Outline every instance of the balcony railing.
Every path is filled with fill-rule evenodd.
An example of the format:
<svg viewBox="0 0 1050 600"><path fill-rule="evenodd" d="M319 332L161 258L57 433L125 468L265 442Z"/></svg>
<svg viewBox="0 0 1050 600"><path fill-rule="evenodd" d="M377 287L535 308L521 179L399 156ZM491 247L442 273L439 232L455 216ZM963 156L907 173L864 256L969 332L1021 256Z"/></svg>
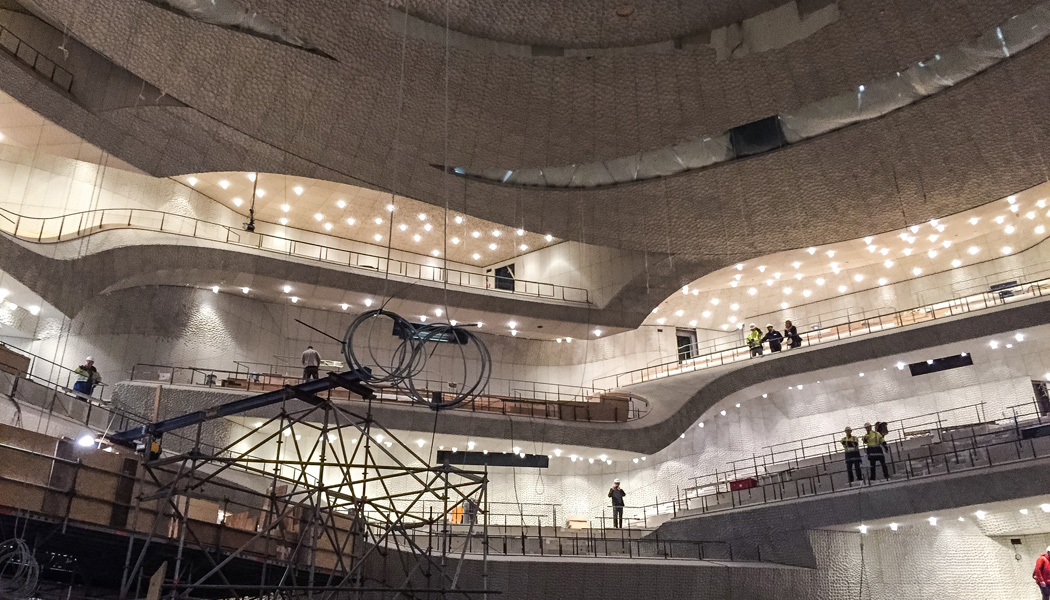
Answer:
<svg viewBox="0 0 1050 600"><path fill-rule="evenodd" d="M354 250L293 239L283 235L258 231L268 227L308 234L314 233L257 221L256 232L248 232L230 226L167 212L134 208L93 210L52 217L28 217L0 208L0 231L20 239L37 243L55 243L112 230L141 230L187 237L359 270L375 275L388 273L395 277L483 290L495 294L526 297L576 304L590 304L589 293L586 289L548 283L509 278L462 270L359 252ZM430 257L419 256L420 261L426 261Z"/></svg>
<svg viewBox="0 0 1050 600"><path fill-rule="evenodd" d="M464 411L524 416L557 420L598 422L624 422L636 420L648 414L651 405L644 398L631 394L570 385L499 379L492 379L485 393L455 407L456 412ZM201 367L180 367L168 365L136 364L132 369L131 381L215 387L261 393L301 383L300 376L288 374L288 368L258 363L243 363L234 371ZM374 402L402 405L408 407L423 407L408 396L407 390L397 387L377 387ZM447 382L434 380L416 380L416 387L425 398L437 391L447 391ZM332 398L359 401L344 390L332 390ZM250 368L268 366L279 372L254 371Z"/></svg>
<svg viewBox="0 0 1050 600"><path fill-rule="evenodd" d="M930 322L937 319L971 313L1044 296L1050 289L1050 277L1027 283L1020 283L919 307L888 313L880 312L874 315L829 326L814 325L807 331L798 326L798 332L802 340L801 348ZM667 358L659 364L622 373L596 378L593 382L594 387L602 389L614 389L662 378L711 368L753 358L747 345L739 344L732 348L696 356L688 357L683 353ZM780 353L795 351L788 348L788 340L784 339L784 349ZM764 356L772 354L767 351Z"/></svg>

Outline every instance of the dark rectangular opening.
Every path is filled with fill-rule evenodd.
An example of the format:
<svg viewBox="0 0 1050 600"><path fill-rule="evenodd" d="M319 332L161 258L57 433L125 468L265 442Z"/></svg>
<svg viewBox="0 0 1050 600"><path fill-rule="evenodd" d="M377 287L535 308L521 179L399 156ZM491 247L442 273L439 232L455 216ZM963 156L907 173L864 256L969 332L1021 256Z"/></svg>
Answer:
<svg viewBox="0 0 1050 600"><path fill-rule="evenodd" d="M916 376L968 366L973 365L973 361L969 353L963 353L961 354L942 358L932 359L926 361L909 364L909 368L912 376Z"/></svg>
<svg viewBox="0 0 1050 600"><path fill-rule="evenodd" d="M514 291L515 273L515 268L514 264L511 264L495 268L495 288L500 290L509 291Z"/></svg>
<svg viewBox="0 0 1050 600"><path fill-rule="evenodd" d="M458 465L516 467L549 468L549 458L545 455L535 455L527 454L523 457L519 454L505 453L465 452L437 451L437 464L454 464Z"/></svg>
<svg viewBox="0 0 1050 600"><path fill-rule="evenodd" d="M757 155L783 147L787 142L782 130L779 117L775 115L766 118L732 128L730 132L730 140L737 157L743 157Z"/></svg>

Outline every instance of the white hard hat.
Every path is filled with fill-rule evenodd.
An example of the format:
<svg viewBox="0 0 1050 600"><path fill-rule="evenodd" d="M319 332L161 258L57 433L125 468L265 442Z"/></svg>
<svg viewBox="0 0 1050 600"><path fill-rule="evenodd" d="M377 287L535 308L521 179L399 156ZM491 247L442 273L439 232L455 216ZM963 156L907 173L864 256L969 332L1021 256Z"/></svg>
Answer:
<svg viewBox="0 0 1050 600"><path fill-rule="evenodd" d="M618 479L614 479L614 483L620 483L620 479L616 478ZM1050 551L1050 549L1047 550Z"/></svg>
<svg viewBox="0 0 1050 600"><path fill-rule="evenodd" d="M1047 549L1047 553L1050 553L1050 546L1048 546Z"/></svg>
<svg viewBox="0 0 1050 600"><path fill-rule="evenodd" d="M864 425L864 427L872 427L872 424L870 422L866 422Z"/></svg>
<svg viewBox="0 0 1050 600"><path fill-rule="evenodd" d="M89 361L93 362L93 357L91 356L87 356L89 357L86 357L85 361Z"/></svg>
<svg viewBox="0 0 1050 600"><path fill-rule="evenodd" d="M770 328L775 327L772 324L767 324L766 328Z"/></svg>
<svg viewBox="0 0 1050 600"><path fill-rule="evenodd" d="M753 323L751 323L750 326L750 328L757 328L757 325Z"/></svg>

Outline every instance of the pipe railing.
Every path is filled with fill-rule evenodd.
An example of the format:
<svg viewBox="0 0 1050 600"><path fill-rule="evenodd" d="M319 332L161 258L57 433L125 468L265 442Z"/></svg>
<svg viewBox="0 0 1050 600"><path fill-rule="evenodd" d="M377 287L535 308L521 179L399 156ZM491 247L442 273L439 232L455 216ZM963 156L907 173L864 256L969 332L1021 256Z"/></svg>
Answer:
<svg viewBox="0 0 1050 600"><path fill-rule="evenodd" d="M1027 283L1022 283L1004 288L867 318L827 327L813 326L808 330L797 330L802 340L801 347L812 346L929 322L940 319L1002 306L1011 303L1041 297L1050 289L1050 277ZM682 361L678 356L666 359L661 364L596 378L592 385L597 388L614 389L675 375L703 370L753 358L748 347L739 345L730 349L706 354ZM788 348L786 339L783 352L797 350Z"/></svg>
<svg viewBox="0 0 1050 600"><path fill-rule="evenodd" d="M362 270L375 274L389 273L403 278L484 290L488 292L590 305L589 290L551 283L514 279L512 289L503 289L507 278L483 273L445 268L439 265L408 261L290 238L282 234L264 233L258 230L267 227L295 232L300 235L322 235L307 231L256 221L256 232L247 232L230 226L157 210L130 208L93 210L52 217L26 217L0 207L0 230L17 238L36 243L54 243L111 230L142 230L194 238ZM418 259L426 261L431 258L420 255Z"/></svg>
<svg viewBox="0 0 1050 600"><path fill-rule="evenodd" d="M981 423L930 430L907 447L901 442L891 442L885 456L891 482L935 477L972 470L986 469L1003 464L1050 458L1050 438L1024 435L1023 430L1050 422L1044 412L1034 402L1016 406L1014 415L993 424ZM625 509L624 520L647 526L656 525L671 518L717 512L851 490L887 482L878 466L875 481L871 480L871 466L866 459L862 460L862 479L850 483L843 452L832 455L822 455L804 465L750 477L742 475L733 480L726 472L693 479L702 481L693 487L678 491L677 496L670 501Z"/></svg>
<svg viewBox="0 0 1050 600"><path fill-rule="evenodd" d="M479 394L472 400L459 405L453 410L513 415L559 420L602 422L625 422L642 418L651 408L648 400L632 394L553 384L500 380L519 386L506 395L486 393ZM165 365L137 364L132 368L131 381L179 385L212 386L238 390L263 392L302 382L301 377L269 373L246 373L242 371ZM406 388L378 386L373 402L398 404L406 406L423 407L409 398ZM434 380L417 380L416 384L421 393L427 396L434 392L447 392L446 383ZM341 390L332 390L332 397L357 402L355 397ZM554 389L539 389L545 385L554 386ZM529 396L534 391L536 398ZM521 387L530 383L531 387Z"/></svg>

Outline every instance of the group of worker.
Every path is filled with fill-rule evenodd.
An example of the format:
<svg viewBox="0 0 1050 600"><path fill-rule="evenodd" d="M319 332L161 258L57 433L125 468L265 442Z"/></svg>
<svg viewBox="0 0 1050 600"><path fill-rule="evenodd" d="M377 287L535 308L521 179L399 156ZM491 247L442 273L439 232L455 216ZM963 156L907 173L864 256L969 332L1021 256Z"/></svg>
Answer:
<svg viewBox="0 0 1050 600"><path fill-rule="evenodd" d="M869 464L870 470L869 480L874 481L876 477L876 465L880 463L884 478L888 480L890 476L886 461L886 454L889 448L884 436L888 433L888 428L885 422L878 422L873 426L870 422L864 425L866 432L860 437L853 436L851 427L845 427L845 436L839 441L845 452L845 458L849 480L851 484L856 480L864 481L861 466L861 443L863 443Z"/></svg>
<svg viewBox="0 0 1050 600"><path fill-rule="evenodd" d="M783 333L776 330L772 324L766 324L767 332L763 332L753 322L746 337L746 342L752 357L763 355L763 344L768 344L770 352L775 353L782 351L782 345L786 342L788 350L802 346L802 339L792 321L786 320Z"/></svg>

